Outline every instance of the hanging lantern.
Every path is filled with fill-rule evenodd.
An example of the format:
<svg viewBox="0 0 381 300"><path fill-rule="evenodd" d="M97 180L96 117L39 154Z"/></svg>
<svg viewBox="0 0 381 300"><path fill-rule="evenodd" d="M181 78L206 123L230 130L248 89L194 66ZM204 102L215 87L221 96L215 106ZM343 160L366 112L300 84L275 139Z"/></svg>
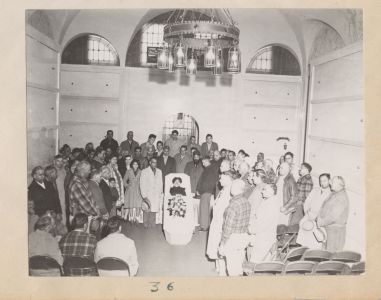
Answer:
<svg viewBox="0 0 381 300"><path fill-rule="evenodd" d="M175 46L174 53L175 57L174 64L176 68L186 67L186 53L187 55L186 47L180 42Z"/></svg>
<svg viewBox="0 0 381 300"><path fill-rule="evenodd" d="M160 69L168 69L168 54L169 52L167 48L165 46L163 49L159 50L157 57L157 68Z"/></svg>
<svg viewBox="0 0 381 300"><path fill-rule="evenodd" d="M241 57L239 48L236 46L234 46L229 49L228 54L227 69L229 73L239 73L241 68Z"/></svg>
<svg viewBox="0 0 381 300"><path fill-rule="evenodd" d="M169 50L168 53L168 72L172 73L173 71L174 73L174 61L173 54L172 50Z"/></svg>
<svg viewBox="0 0 381 300"><path fill-rule="evenodd" d="M216 62L216 47L210 44L210 45L206 47L204 57L204 67L207 68L211 68L215 66Z"/></svg>
<svg viewBox="0 0 381 300"><path fill-rule="evenodd" d="M220 48L218 48L216 52L216 58L215 65L213 69L213 75L215 75L217 76L222 74L223 62L222 53L222 49Z"/></svg>
<svg viewBox="0 0 381 300"><path fill-rule="evenodd" d="M186 69L186 74L191 75L196 75L197 71L197 61L194 57L193 53L192 51L192 56L188 61Z"/></svg>

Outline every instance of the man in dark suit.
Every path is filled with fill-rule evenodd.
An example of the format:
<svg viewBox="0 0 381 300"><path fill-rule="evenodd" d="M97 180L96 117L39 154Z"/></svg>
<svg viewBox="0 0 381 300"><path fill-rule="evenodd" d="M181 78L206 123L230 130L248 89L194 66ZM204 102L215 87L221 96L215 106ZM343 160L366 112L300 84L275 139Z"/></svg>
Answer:
<svg viewBox="0 0 381 300"><path fill-rule="evenodd" d="M115 208L116 202L113 197L110 186L109 185L109 180L111 176L111 172L109 167L104 165L101 169L101 179L99 185L99 186L102 191L104 202L107 210L110 216L115 215L116 212L114 208Z"/></svg>
<svg viewBox="0 0 381 300"><path fill-rule="evenodd" d="M121 142L120 146L122 151L128 151L128 154L133 155L135 151L135 148L139 147L139 143L137 141L133 140L133 131L129 131L127 134L127 140Z"/></svg>
<svg viewBox="0 0 381 300"><path fill-rule="evenodd" d="M118 143L117 141L113 139L113 132L112 130L108 130L107 133L107 135L105 139L101 141L100 146L104 149L102 150L107 150L107 148L110 148L114 154L117 152Z"/></svg>
<svg viewBox="0 0 381 300"><path fill-rule="evenodd" d="M170 156L169 155L170 150L169 146L164 146L163 151L163 155L158 157L157 160L157 168L158 168L162 171L163 181L163 187L164 189L165 181L165 176L171 173L176 173L176 163L174 158Z"/></svg>
<svg viewBox="0 0 381 300"><path fill-rule="evenodd" d="M32 182L28 188L28 199L31 199L34 203L34 209L36 214L40 217L45 214L49 210L53 210L57 213L61 213L60 206L58 211L59 201L59 199L55 199L58 201L58 206L56 207L54 199L55 195L54 188L51 183L45 180L44 169L40 166L38 166L33 169L31 174L33 178Z"/></svg>
<svg viewBox="0 0 381 300"><path fill-rule="evenodd" d="M213 138L211 134L207 134L206 137L206 142L203 143L201 147L201 155L202 157L209 156L210 152L211 151L215 152L214 151L218 150L218 144L214 142L213 143Z"/></svg>

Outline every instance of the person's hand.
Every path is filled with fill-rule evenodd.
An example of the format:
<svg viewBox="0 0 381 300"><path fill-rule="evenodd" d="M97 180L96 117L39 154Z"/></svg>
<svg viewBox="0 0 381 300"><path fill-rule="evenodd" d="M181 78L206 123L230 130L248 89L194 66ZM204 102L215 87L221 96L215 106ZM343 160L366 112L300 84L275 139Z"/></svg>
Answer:
<svg viewBox="0 0 381 300"><path fill-rule="evenodd" d="M280 212L285 213L286 209L286 208L282 206L280 209Z"/></svg>

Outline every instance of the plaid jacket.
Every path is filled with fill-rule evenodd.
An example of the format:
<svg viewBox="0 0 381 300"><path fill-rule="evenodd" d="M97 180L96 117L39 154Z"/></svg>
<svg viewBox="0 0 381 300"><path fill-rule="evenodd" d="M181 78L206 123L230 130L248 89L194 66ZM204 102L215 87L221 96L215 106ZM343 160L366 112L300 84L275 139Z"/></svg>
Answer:
<svg viewBox="0 0 381 300"><path fill-rule="evenodd" d="M61 251L64 258L71 256L76 256L89 258L89 259L93 260L97 241L95 236L85 232L81 230L74 230L70 232L60 240L59 245Z"/></svg>
<svg viewBox="0 0 381 300"><path fill-rule="evenodd" d="M224 220L223 224L222 231L221 245L224 245L227 241L231 234L236 233L245 233L247 232L250 219L251 206L247 199L241 195L237 195L231 199L229 205L226 209L224 213Z"/></svg>
<svg viewBox="0 0 381 300"><path fill-rule="evenodd" d="M69 187L70 211L72 215L76 215L78 213L84 213L88 215L92 215L94 216L99 215L99 210L94 202L92 193L89 187L87 180L83 180L75 175L72 180Z"/></svg>
<svg viewBox="0 0 381 300"><path fill-rule="evenodd" d="M300 201L303 203L304 203L308 195L309 195L313 188L313 182L311 177L310 174L308 174L299 178L299 179L297 182L297 188L296 201Z"/></svg>

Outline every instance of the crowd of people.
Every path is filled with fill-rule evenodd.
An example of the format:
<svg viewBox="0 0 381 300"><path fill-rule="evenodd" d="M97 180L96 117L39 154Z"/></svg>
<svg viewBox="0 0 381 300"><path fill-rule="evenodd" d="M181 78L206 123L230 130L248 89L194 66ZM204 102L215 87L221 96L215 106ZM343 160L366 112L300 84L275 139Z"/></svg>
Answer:
<svg viewBox="0 0 381 300"><path fill-rule="evenodd" d="M127 134L127 139L119 144L113 137L113 132L109 129L105 138L96 149L93 143L87 143L85 148L73 148L65 144L48 167L36 166L32 171L33 180L28 189L29 239L29 255L50 255L61 264L66 256L82 256L97 260L107 256L120 258L129 264L132 276L136 274L138 267L135 243L120 232L123 220L149 229L162 221L163 195L166 175L173 173L184 173L190 177L192 197L199 200L198 221L195 231L208 231L206 256L216 262L216 270L222 276L242 276L242 263L246 259L252 262L262 261L267 258L277 240L277 228L281 225L299 227L295 243L312 248L322 248L333 252L343 250L346 234L346 224L349 212L349 203L343 178L325 173L319 175L319 186L315 186L311 176L312 166L305 161L298 167L294 162L294 155L290 151L281 156L278 167L274 168L274 162L259 152L254 162L244 150L235 151L220 148L209 133L201 146L193 135L187 142L180 138L176 129L166 141L156 141L156 135L150 134L146 142L139 144L130 130ZM94 235L90 233L89 222L94 219L100 219L106 226ZM317 229L324 233L325 239L318 239L316 233Z"/></svg>

